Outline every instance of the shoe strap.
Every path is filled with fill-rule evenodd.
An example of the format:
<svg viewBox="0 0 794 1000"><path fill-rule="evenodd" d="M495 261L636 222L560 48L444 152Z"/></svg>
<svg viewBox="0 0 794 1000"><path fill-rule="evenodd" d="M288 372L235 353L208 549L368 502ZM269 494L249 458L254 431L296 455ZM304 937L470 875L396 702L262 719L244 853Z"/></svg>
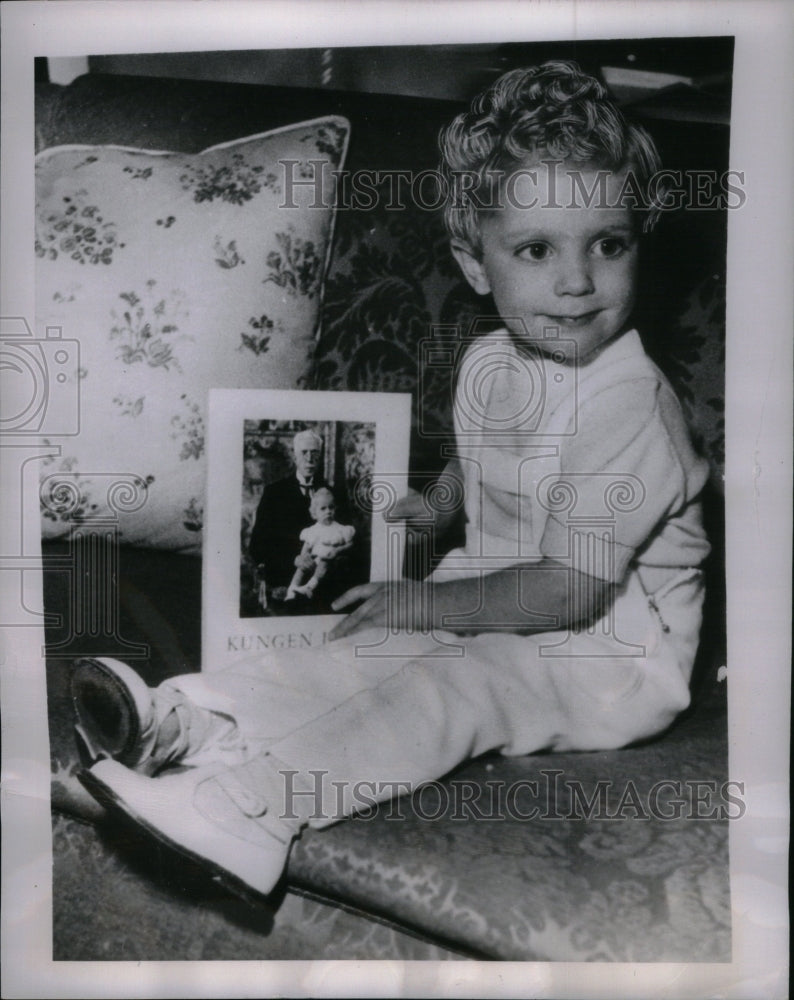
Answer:
<svg viewBox="0 0 794 1000"><path fill-rule="evenodd" d="M227 794L241 811L251 818L257 818L266 814L270 806L262 794L254 790L237 776L232 769L219 773L216 779Z"/></svg>
<svg viewBox="0 0 794 1000"><path fill-rule="evenodd" d="M219 771L214 778L240 811L263 826L274 836L286 843L299 832L304 823L297 819L283 817L284 786L282 776L268 762L266 754L245 764Z"/></svg>

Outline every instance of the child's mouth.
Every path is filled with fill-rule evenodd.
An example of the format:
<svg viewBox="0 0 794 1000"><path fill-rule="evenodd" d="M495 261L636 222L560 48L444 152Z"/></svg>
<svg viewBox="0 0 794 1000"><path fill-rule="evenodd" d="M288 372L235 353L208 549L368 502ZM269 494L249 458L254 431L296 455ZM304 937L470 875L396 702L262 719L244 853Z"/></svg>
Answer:
<svg viewBox="0 0 794 1000"><path fill-rule="evenodd" d="M561 326L572 327L576 327L585 326L592 322L599 314L599 310L596 310L577 315L568 315L548 316L552 322Z"/></svg>

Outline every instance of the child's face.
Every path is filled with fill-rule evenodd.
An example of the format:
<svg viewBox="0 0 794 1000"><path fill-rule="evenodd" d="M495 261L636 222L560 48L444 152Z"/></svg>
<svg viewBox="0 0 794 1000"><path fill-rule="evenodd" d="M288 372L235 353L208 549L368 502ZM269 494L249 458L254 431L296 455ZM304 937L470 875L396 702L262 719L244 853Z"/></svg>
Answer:
<svg viewBox="0 0 794 1000"><path fill-rule="evenodd" d="M481 254L478 259L462 244L453 242L453 250L469 282L481 295L491 291L500 315L516 339L538 341L536 347L554 349L554 340L544 340L544 330L557 327L561 338L576 341L580 360L610 339L625 326L634 304L637 264L637 237L629 207L613 207L625 175L610 174L606 182L607 199L596 198L588 205L578 188L572 187L565 164L557 170L556 187L550 192L548 172L542 165L525 167L536 172L537 184L515 187L515 197L502 199L505 206L483 215L481 226ZM586 191L591 191L598 177L595 171L584 169L578 171ZM532 207L522 207L530 204L534 196L538 203Z"/></svg>
<svg viewBox="0 0 794 1000"><path fill-rule="evenodd" d="M320 499L315 505L315 518L318 523L329 524L333 521L335 510L334 502L329 499Z"/></svg>

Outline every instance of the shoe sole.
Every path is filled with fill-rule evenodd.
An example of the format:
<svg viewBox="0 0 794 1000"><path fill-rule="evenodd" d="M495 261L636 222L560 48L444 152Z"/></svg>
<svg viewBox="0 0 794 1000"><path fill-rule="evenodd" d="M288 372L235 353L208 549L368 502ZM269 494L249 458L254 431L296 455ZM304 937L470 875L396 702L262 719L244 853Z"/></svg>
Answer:
<svg viewBox="0 0 794 1000"><path fill-rule="evenodd" d="M164 846L195 864L210 876L214 882L252 906L261 906L268 903L275 888L268 894L261 893L240 878L221 866L173 840L140 816L104 782L89 770L83 769L77 773L78 779L95 799L110 810L121 815Z"/></svg>
<svg viewBox="0 0 794 1000"><path fill-rule="evenodd" d="M141 731L138 708L130 689L116 671L98 659L82 659L76 664L71 681L71 692L74 709L82 731L79 736L85 741L87 754L95 760L102 754L127 765L135 763L135 752L141 737Z"/></svg>

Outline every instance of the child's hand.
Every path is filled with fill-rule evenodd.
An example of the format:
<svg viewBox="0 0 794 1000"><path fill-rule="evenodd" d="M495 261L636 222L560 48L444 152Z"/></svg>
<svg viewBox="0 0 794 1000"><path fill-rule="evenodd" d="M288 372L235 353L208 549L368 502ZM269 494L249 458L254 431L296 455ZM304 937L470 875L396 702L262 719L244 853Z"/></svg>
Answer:
<svg viewBox="0 0 794 1000"><path fill-rule="evenodd" d="M340 611L360 601L364 602L333 628L328 638L334 640L368 628L377 627L404 629L428 630L430 626L430 589L428 585L413 581L401 581L393 583L376 582L353 587L332 603L333 611Z"/></svg>

